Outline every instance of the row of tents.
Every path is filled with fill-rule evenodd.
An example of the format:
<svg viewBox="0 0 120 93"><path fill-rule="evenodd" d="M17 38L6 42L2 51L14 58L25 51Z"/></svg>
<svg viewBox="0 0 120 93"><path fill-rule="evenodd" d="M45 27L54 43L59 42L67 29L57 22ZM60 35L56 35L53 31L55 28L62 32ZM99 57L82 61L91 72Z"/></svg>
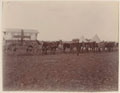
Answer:
<svg viewBox="0 0 120 93"><path fill-rule="evenodd" d="M80 41L81 42L90 42L94 41L98 43L101 42L101 41L97 34L91 39L87 39L83 36L81 36Z"/></svg>
<svg viewBox="0 0 120 93"><path fill-rule="evenodd" d="M88 39L83 36L82 35L80 39L76 38L72 39L72 41L63 41L66 42L77 42L75 43L80 42L93 42L100 43L101 41L97 34L95 36L90 39Z"/></svg>

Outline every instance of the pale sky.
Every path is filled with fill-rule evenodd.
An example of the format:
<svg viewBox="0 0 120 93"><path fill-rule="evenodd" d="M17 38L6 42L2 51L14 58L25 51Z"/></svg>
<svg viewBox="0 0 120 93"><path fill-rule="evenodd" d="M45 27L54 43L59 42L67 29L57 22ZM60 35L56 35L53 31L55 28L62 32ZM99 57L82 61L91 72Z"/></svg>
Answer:
<svg viewBox="0 0 120 93"><path fill-rule="evenodd" d="M59 39L66 40L71 40L74 38L79 38L82 36L83 36L90 39L91 38L96 34L100 37L101 40L118 41L118 2L108 1L107 2L103 1L89 1L91 2L85 1L40 1L32 2L28 1L14 2L16 1L10 2L4 2L3 5L3 13L2 17L3 21L2 22L2 28L4 29L8 28L35 29L39 31L39 34L38 39L41 40L61 40Z"/></svg>

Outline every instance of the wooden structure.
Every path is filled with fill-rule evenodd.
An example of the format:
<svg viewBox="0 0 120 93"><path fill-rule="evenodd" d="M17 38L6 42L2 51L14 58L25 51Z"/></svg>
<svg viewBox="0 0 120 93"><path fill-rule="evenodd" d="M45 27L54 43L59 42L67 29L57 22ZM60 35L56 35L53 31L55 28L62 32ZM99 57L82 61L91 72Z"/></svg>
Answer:
<svg viewBox="0 0 120 93"><path fill-rule="evenodd" d="M12 42L16 41L20 41L22 45L24 40L25 41L30 40L30 41L37 40L38 31L36 30L22 29L8 29L4 31L3 32L3 39L5 42L9 42L12 41Z"/></svg>

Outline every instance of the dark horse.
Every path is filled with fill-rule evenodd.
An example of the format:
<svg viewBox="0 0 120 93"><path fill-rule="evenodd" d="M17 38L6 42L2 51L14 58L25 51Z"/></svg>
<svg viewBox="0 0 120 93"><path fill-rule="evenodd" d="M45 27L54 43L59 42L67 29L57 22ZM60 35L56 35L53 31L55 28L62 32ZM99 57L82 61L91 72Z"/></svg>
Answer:
<svg viewBox="0 0 120 93"><path fill-rule="evenodd" d="M73 42L69 42L71 43L63 43L63 52L66 53L66 49L69 49L70 51L70 53L74 53L73 50L75 47L76 51L76 52L78 56L80 51L81 45L79 42L75 43Z"/></svg>
<svg viewBox="0 0 120 93"><path fill-rule="evenodd" d="M93 41L94 42L83 42L79 43L80 52L82 53L85 52L91 52L89 51L94 52L95 52L97 47L97 43Z"/></svg>
<svg viewBox="0 0 120 93"><path fill-rule="evenodd" d="M115 42L107 42L106 46L104 47L106 47L108 52L114 51L113 50L113 49L115 46Z"/></svg>
<svg viewBox="0 0 120 93"><path fill-rule="evenodd" d="M43 42L42 47L42 54L47 54L48 53L48 49L49 50L51 54L55 54L56 50L57 49L60 42L58 41L55 41L51 42Z"/></svg>
<svg viewBox="0 0 120 93"><path fill-rule="evenodd" d="M101 51L106 52L104 51L109 52L113 51L113 49L115 46L115 42L101 42L99 43L98 44L98 51L101 52Z"/></svg>
<svg viewBox="0 0 120 93"><path fill-rule="evenodd" d="M66 53L66 49L70 49L71 51L71 44L69 43L63 43L63 52Z"/></svg>

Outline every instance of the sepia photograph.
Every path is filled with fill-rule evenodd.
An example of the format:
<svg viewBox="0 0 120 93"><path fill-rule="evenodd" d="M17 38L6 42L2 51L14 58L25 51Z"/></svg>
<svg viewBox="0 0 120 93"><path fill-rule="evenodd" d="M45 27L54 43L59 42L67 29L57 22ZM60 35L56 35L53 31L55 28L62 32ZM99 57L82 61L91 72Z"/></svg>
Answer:
<svg viewBox="0 0 120 93"><path fill-rule="evenodd" d="M57 0L51 1L19 1L2 1L2 79L3 77L2 85L3 91L37 91L72 92L109 92L118 91L119 61L119 14L119 1L108 1L104 0L100 1L80 1L82 0L74 1L69 0L61 1Z"/></svg>

